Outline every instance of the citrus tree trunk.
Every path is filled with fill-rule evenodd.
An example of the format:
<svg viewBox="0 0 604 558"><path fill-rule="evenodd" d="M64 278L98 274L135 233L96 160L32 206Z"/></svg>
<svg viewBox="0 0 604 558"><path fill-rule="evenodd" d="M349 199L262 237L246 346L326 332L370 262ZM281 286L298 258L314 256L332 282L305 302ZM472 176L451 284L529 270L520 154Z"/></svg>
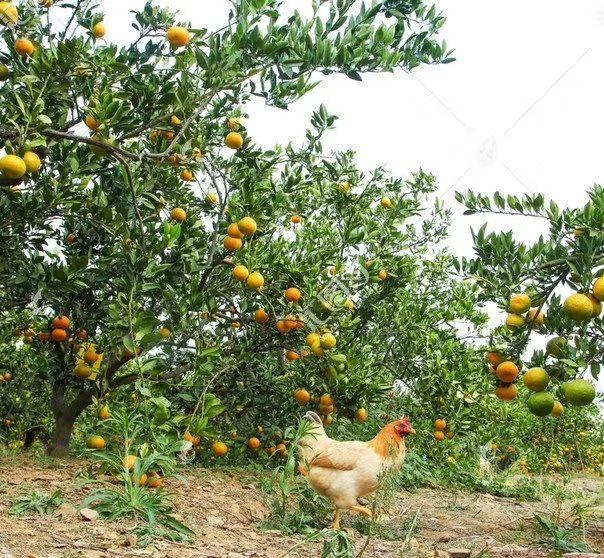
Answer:
<svg viewBox="0 0 604 558"><path fill-rule="evenodd" d="M55 427L53 433L46 449L48 455L56 457L66 457L69 453L69 446L75 423L78 418L85 409L92 403L93 397L93 392L82 388L77 394L73 400L68 404L66 400L66 396L67 384L65 380L57 380L53 386L52 409L55 422Z"/></svg>

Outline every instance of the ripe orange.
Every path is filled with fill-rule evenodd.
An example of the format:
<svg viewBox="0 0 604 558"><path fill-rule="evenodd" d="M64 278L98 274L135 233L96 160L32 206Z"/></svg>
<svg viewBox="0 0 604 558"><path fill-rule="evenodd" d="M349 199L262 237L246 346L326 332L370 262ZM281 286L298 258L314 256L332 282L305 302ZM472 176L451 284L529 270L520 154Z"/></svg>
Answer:
<svg viewBox="0 0 604 558"><path fill-rule="evenodd" d="M99 409L98 414L98 418L101 420L108 420L111 416L111 414L108 406L104 405Z"/></svg>
<svg viewBox="0 0 604 558"><path fill-rule="evenodd" d="M185 210L179 207L177 207L172 209L170 213L170 217L175 221L179 223L183 223L187 218L187 214L186 214Z"/></svg>
<svg viewBox="0 0 604 558"><path fill-rule="evenodd" d="M286 352L286 356L287 360L292 361L297 360L300 358L300 354L298 352L291 350L290 350Z"/></svg>
<svg viewBox="0 0 604 558"><path fill-rule="evenodd" d="M0 173L5 177L9 179L18 179L23 177L28 170L24 161L21 157L14 155L6 155L0 159Z"/></svg>
<svg viewBox="0 0 604 558"><path fill-rule="evenodd" d="M136 462L138 461L138 457L135 455L128 455L123 461L124 466L128 468L129 472L130 471L134 470Z"/></svg>
<svg viewBox="0 0 604 558"><path fill-rule="evenodd" d="M94 117L88 114L85 118L85 123L88 128L93 131L96 131L100 126L100 122Z"/></svg>
<svg viewBox="0 0 604 558"><path fill-rule="evenodd" d="M590 300L592 304L593 311L592 313L592 317L597 317L601 314L602 310L602 304L593 294L589 293L588 292L587 296Z"/></svg>
<svg viewBox="0 0 604 558"><path fill-rule="evenodd" d="M230 132L225 138L225 145L230 148L236 150L241 149L244 143L243 136L238 132Z"/></svg>
<svg viewBox="0 0 604 558"><path fill-rule="evenodd" d="M497 366L496 373L499 379L506 383L512 382L518 377L519 373L519 369L517 365L513 362L509 361L505 361Z"/></svg>
<svg viewBox="0 0 604 558"><path fill-rule="evenodd" d="M183 47L188 45L190 41L190 33L186 28L177 26L172 26L167 31L166 37L172 48L176 49L180 47Z"/></svg>
<svg viewBox="0 0 604 558"><path fill-rule="evenodd" d="M333 334L329 333L325 333L321 336L320 340L320 344L323 349L332 349L336 346L337 342L336 338Z"/></svg>
<svg viewBox="0 0 604 558"><path fill-rule="evenodd" d="M212 450L215 456L220 457L227 455L228 451L228 447L224 442L220 441L215 441L212 445Z"/></svg>
<svg viewBox="0 0 604 558"><path fill-rule="evenodd" d="M52 323L52 327L55 328L65 329L69 329L71 325L71 321L70 320L67 316L61 315L55 318Z"/></svg>
<svg viewBox="0 0 604 558"><path fill-rule="evenodd" d="M14 48L17 53L22 56L32 56L36 49L33 43L29 39L23 38L18 38L14 43Z"/></svg>
<svg viewBox="0 0 604 558"><path fill-rule="evenodd" d="M515 384L511 384L506 386L498 386L495 391L496 396L500 399L508 401L515 399L518 395L518 390Z"/></svg>
<svg viewBox="0 0 604 558"><path fill-rule="evenodd" d="M439 430L436 430L434 433L434 438L438 441L442 441L445 439L445 435L443 431Z"/></svg>
<svg viewBox="0 0 604 558"><path fill-rule="evenodd" d="M496 367L495 368L505 360L504 356L501 353L497 351L490 351L488 354L488 360L491 365L491 366Z"/></svg>
<svg viewBox="0 0 604 558"><path fill-rule="evenodd" d="M264 286L264 278L261 273L257 272L252 272L248 277L246 282L247 286L251 289L257 290Z"/></svg>
<svg viewBox="0 0 604 558"><path fill-rule="evenodd" d="M62 342L67 340L68 338L68 334L66 330L64 329L58 328L54 328L51 334L52 341L53 340L57 342Z"/></svg>
<svg viewBox="0 0 604 558"><path fill-rule="evenodd" d="M242 248L243 244L242 239L232 237L227 235L224 239L223 244L224 248L228 251L236 251Z"/></svg>
<svg viewBox="0 0 604 558"><path fill-rule="evenodd" d="M253 218L248 216L249 217L244 217L238 221L237 226L240 232L244 235L248 236L252 235L256 232L257 228L257 223Z"/></svg>
<svg viewBox="0 0 604 558"><path fill-rule="evenodd" d="M368 416L368 413L365 408L358 408L356 412L355 417L358 422L363 423L367 420Z"/></svg>
<svg viewBox="0 0 604 558"><path fill-rule="evenodd" d="M320 397L319 402L320 404L325 406L329 406L334 404L334 400L332 396L330 394L326 393L327 394L324 394Z"/></svg>
<svg viewBox="0 0 604 558"><path fill-rule="evenodd" d="M41 343L42 342L48 342L51 338L51 334L47 332L40 332L38 336Z"/></svg>
<svg viewBox="0 0 604 558"><path fill-rule="evenodd" d="M277 321L276 326L277 330L281 333L283 334L287 333L291 331L291 328L288 323L288 320L284 320L282 319Z"/></svg>
<svg viewBox="0 0 604 558"><path fill-rule="evenodd" d="M248 446L251 450L255 451L256 450L260 447L261 443L259 439L255 437L253 437L248 440Z"/></svg>
<svg viewBox="0 0 604 558"><path fill-rule="evenodd" d="M302 388L300 388L295 391L294 396L299 405L307 405L310 401L311 397L309 392Z"/></svg>
<svg viewBox="0 0 604 558"><path fill-rule="evenodd" d="M174 139L175 135L174 131L168 130L161 130L161 135L164 139L168 141L172 141ZM177 163L178 159L177 158L173 160Z"/></svg>
<svg viewBox="0 0 604 558"><path fill-rule="evenodd" d="M36 153L32 151L28 151L23 154L22 159L26 166L27 173L32 173L37 172L40 168L42 164L40 157Z"/></svg>
<svg viewBox="0 0 604 558"><path fill-rule="evenodd" d="M175 127L181 126L182 122L178 116L174 115L173 114L170 118L170 124Z"/></svg>
<svg viewBox="0 0 604 558"><path fill-rule="evenodd" d="M161 327L158 332L162 339L167 340L171 337L172 333L169 328L165 327Z"/></svg>
<svg viewBox="0 0 604 558"><path fill-rule="evenodd" d="M283 458L286 454L287 456L287 448L285 444L283 443L279 443L276 447L276 450Z"/></svg>
<svg viewBox="0 0 604 558"><path fill-rule="evenodd" d="M510 329L516 329L524 327L525 323L525 317L517 314L509 314L506 319L505 325Z"/></svg>
<svg viewBox="0 0 604 558"><path fill-rule="evenodd" d="M391 208L393 204L391 199L387 197L383 197L380 201L380 205L384 208Z"/></svg>
<svg viewBox="0 0 604 558"><path fill-rule="evenodd" d="M147 487L150 488L154 489L159 488L163 485L164 479L160 477L159 473L154 472L150 472L148 476Z"/></svg>
<svg viewBox="0 0 604 558"><path fill-rule="evenodd" d="M180 176L182 180L187 182L193 180L194 176L192 171L188 169L183 169Z"/></svg>
<svg viewBox="0 0 604 558"><path fill-rule="evenodd" d="M294 287L290 287L284 292L284 296L287 301L296 303L300 301L302 297L302 294L300 290Z"/></svg>
<svg viewBox="0 0 604 558"><path fill-rule="evenodd" d="M262 324L266 323L269 319L269 315L268 314L264 309L260 308L254 313L254 318L256 322Z"/></svg>
<svg viewBox="0 0 604 558"><path fill-rule="evenodd" d="M91 365L95 363L99 360L100 356L95 351L92 347L88 349L84 355L84 360L87 364Z"/></svg>
<svg viewBox="0 0 604 558"><path fill-rule="evenodd" d="M239 281L244 281L248 278L249 274L249 271L247 267L243 265L238 265L233 268L232 274L235 279Z"/></svg>
<svg viewBox="0 0 604 558"><path fill-rule="evenodd" d="M540 311L535 307L528 312L528 320L532 325L532 329L537 329L544 325L546 317L544 313Z"/></svg>
<svg viewBox="0 0 604 558"><path fill-rule="evenodd" d="M531 307L531 300L530 296L524 293L515 294L510 297L509 306L509 311L514 314L523 314L528 311Z"/></svg>
<svg viewBox="0 0 604 558"><path fill-rule="evenodd" d="M306 345L312 348L315 345L320 343L320 336L317 332L312 332L308 334L306 338Z"/></svg>
<svg viewBox="0 0 604 558"><path fill-rule="evenodd" d="M378 274L379 279L383 281L387 279L389 276L388 272L385 270L380 270Z"/></svg>
<svg viewBox="0 0 604 558"><path fill-rule="evenodd" d="M106 443L103 437L98 435L92 435L87 441L87 446L89 449L100 450L105 448L106 447Z"/></svg>
<svg viewBox="0 0 604 558"><path fill-rule="evenodd" d="M298 215L295 215L291 217L291 222L294 224L300 224L302 221L302 217Z"/></svg>
<svg viewBox="0 0 604 558"><path fill-rule="evenodd" d="M434 426L435 430L440 431L444 431L447 425L446 421L442 419L437 419L436 421L435 419Z"/></svg>
<svg viewBox="0 0 604 558"><path fill-rule="evenodd" d="M104 37L106 33L106 27L104 23L102 22L98 22L93 26L92 33L94 37L94 38L98 39Z"/></svg>
<svg viewBox="0 0 604 558"><path fill-rule="evenodd" d="M595 282L592 289L594 297L596 298L600 301L604 301L604 277L599 277Z"/></svg>
<svg viewBox="0 0 604 558"><path fill-rule="evenodd" d="M228 226L227 232L228 236L230 236L234 238L242 239L244 238L244 234L239 230L237 223L233 223Z"/></svg>

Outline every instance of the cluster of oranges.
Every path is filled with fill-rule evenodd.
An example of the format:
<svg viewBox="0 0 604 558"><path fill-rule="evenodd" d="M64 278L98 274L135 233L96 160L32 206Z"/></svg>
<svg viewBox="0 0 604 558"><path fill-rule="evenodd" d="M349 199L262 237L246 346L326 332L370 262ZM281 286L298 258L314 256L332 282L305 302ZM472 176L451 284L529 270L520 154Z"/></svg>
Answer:
<svg viewBox="0 0 604 558"><path fill-rule="evenodd" d="M435 420L433 425L434 429L434 438L438 441L442 441L446 438L453 438L454 434L453 430L449 428L447 423L443 418L439 418Z"/></svg>
<svg viewBox="0 0 604 558"><path fill-rule="evenodd" d="M21 156L13 154L6 155L0 158L0 173L4 179L8 180L12 184L18 184L26 174L31 174L37 172L40 168L42 164L40 157L35 151L25 151Z"/></svg>
<svg viewBox="0 0 604 558"><path fill-rule="evenodd" d="M257 230L257 223L252 217L246 216L235 223L231 223L227 230L227 235L223 241L223 246L227 251L232 252L242 249L244 237L252 236ZM264 282L261 275L258 273L252 280L250 286L249 276L254 274L250 274L242 279L236 276L237 280L247 280L251 289L257 289L263 286Z"/></svg>

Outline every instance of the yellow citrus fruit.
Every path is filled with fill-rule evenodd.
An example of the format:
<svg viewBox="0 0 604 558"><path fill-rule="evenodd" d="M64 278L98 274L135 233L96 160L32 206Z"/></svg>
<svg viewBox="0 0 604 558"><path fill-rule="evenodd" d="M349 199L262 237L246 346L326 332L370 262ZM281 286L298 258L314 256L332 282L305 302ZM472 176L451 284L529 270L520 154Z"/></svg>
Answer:
<svg viewBox="0 0 604 558"><path fill-rule="evenodd" d="M239 117L230 117L227 122L227 126L230 130L235 131L239 130L243 124L243 119Z"/></svg>
<svg viewBox="0 0 604 558"><path fill-rule="evenodd" d="M523 316L516 314L508 314L505 324L509 329L518 329L524 327L525 323L525 319Z"/></svg>
<svg viewBox="0 0 604 558"><path fill-rule="evenodd" d="M17 53L22 56L32 56L36 50L34 45L29 39L23 38L18 38L14 44L14 48Z"/></svg>
<svg viewBox="0 0 604 558"><path fill-rule="evenodd" d="M529 310L528 317L528 321L532 326L533 329L537 329L544 325L546 317L544 313L540 311L536 308Z"/></svg>
<svg viewBox="0 0 604 558"><path fill-rule="evenodd" d="M18 9L10 2L4 1L0 3L0 24L8 25L12 25L18 22L19 16Z"/></svg>
<svg viewBox="0 0 604 558"><path fill-rule="evenodd" d="M138 461L138 457L135 455L128 455L123 461L124 466L127 467L129 471L130 471L134 470L136 462Z"/></svg>
<svg viewBox="0 0 604 558"><path fill-rule="evenodd" d="M319 334L315 332L312 332L307 335L306 339L306 343L308 347L312 347L315 345L319 344L321 338Z"/></svg>
<svg viewBox="0 0 604 558"><path fill-rule="evenodd" d="M595 282L593 286L593 295L600 301L604 301L604 277L599 277Z"/></svg>
<svg viewBox="0 0 604 558"><path fill-rule="evenodd" d="M559 401L555 401L554 405L551 412L552 416L557 417L561 416L562 415L564 411L564 407L563 406Z"/></svg>
<svg viewBox="0 0 604 558"><path fill-rule="evenodd" d="M538 392L544 390L547 386L549 382L549 376L545 369L538 367L534 367L528 370L527 370L523 377L523 382L526 387L532 391Z"/></svg>
<svg viewBox="0 0 604 558"><path fill-rule="evenodd" d="M10 71L9 67L4 64L0 64L0 81L4 81L4 80L8 79L9 75L10 75Z"/></svg>
<svg viewBox="0 0 604 558"><path fill-rule="evenodd" d="M254 318L256 322L262 324L266 323L269 319L269 315L268 314L264 309L260 308L254 313Z"/></svg>
<svg viewBox="0 0 604 558"><path fill-rule="evenodd" d="M291 217L291 222L294 224L300 224L302 221L302 217L298 215L295 215Z"/></svg>
<svg viewBox="0 0 604 558"><path fill-rule="evenodd" d="M179 223L181 223L185 221L187 217L185 210L179 207L178 207L171 209L170 216L171 218Z"/></svg>
<svg viewBox="0 0 604 558"><path fill-rule="evenodd" d="M18 179L24 176L27 171L26 165L24 161L21 157L14 155L6 155L0 159L0 173L8 179Z"/></svg>
<svg viewBox="0 0 604 558"><path fill-rule="evenodd" d="M98 414L98 418L101 420L108 420L111 416L109 407L106 404L99 409Z"/></svg>
<svg viewBox="0 0 604 558"><path fill-rule="evenodd" d="M387 197L383 197L380 201L380 205L384 208L391 208L393 204L391 199Z"/></svg>
<svg viewBox="0 0 604 558"><path fill-rule="evenodd" d="M246 282L248 287L255 290L260 289L264 284L264 278L261 273L257 272L252 272L248 277Z"/></svg>
<svg viewBox="0 0 604 558"><path fill-rule="evenodd" d="M224 248L228 251L236 251L242 248L243 244L241 239L231 237L227 235L223 242Z"/></svg>
<svg viewBox="0 0 604 558"><path fill-rule="evenodd" d="M324 333L320 338L320 344L323 349L332 349L336 346L337 342L336 338L333 334L329 333Z"/></svg>
<svg viewBox="0 0 604 558"><path fill-rule="evenodd" d="M601 314L602 310L602 304L592 293L587 294L587 295L590 300L592 304L593 311L592 313L592 317L597 317Z"/></svg>
<svg viewBox="0 0 604 558"><path fill-rule="evenodd" d="M311 397L309 392L304 389L300 388L295 391L294 396L298 404L303 405L307 405L310 401Z"/></svg>
<svg viewBox="0 0 604 558"><path fill-rule="evenodd" d="M172 26L167 31L166 37L172 48L176 48L183 47L188 45L190 41L190 33L186 28L177 26Z"/></svg>
<svg viewBox="0 0 604 558"><path fill-rule="evenodd" d="M23 156L23 160L26 166L27 173L32 173L37 172L40 168L42 164L40 157L36 153L32 151L26 151Z"/></svg>
<svg viewBox="0 0 604 558"><path fill-rule="evenodd" d="M522 293L512 295L509 302L509 311L514 314L523 314L528 311L531 307L531 298L526 294Z"/></svg>
<svg viewBox="0 0 604 558"><path fill-rule="evenodd" d="M206 201L209 203L213 205L217 203L218 201L218 197L216 193L208 193L206 196ZM233 236L235 235L231 235L229 236Z"/></svg>
<svg viewBox="0 0 604 558"><path fill-rule="evenodd" d="M85 379L91 376L93 371L90 367L85 364L78 364L74 369L74 374L79 378ZM63 330L58 330L61 331L65 331Z"/></svg>
<svg viewBox="0 0 604 558"><path fill-rule="evenodd" d="M104 37L106 33L106 27L104 23L102 22L97 22L93 27L92 32L93 36L97 39Z"/></svg>
<svg viewBox="0 0 604 558"><path fill-rule="evenodd" d="M439 430L435 430L437 431L434 431L434 438L438 441L443 441L445 438L445 433Z"/></svg>
<svg viewBox="0 0 604 558"><path fill-rule="evenodd" d="M322 405L327 406L334 405L334 400L331 394L326 393L321 396L319 400L319 404Z"/></svg>
<svg viewBox="0 0 604 558"><path fill-rule="evenodd" d="M241 149L244 143L243 136L238 132L230 132L225 138L225 145L230 148L236 150Z"/></svg>
<svg viewBox="0 0 604 558"><path fill-rule="evenodd" d="M519 369L517 365L513 362L509 361L505 361L496 367L496 373L498 378L504 382L508 383L513 382L517 378L519 373Z"/></svg>
<svg viewBox="0 0 604 558"><path fill-rule="evenodd" d="M446 421L443 419L436 419L434 423L434 429L437 430L444 431L447 425Z"/></svg>
<svg viewBox="0 0 604 558"><path fill-rule="evenodd" d="M585 321L592 317L593 307L591 300L585 294L575 293L567 298L564 303L564 308L568 316L575 321Z"/></svg>
<svg viewBox="0 0 604 558"><path fill-rule="evenodd" d="M103 449L106 447L106 443L103 437L98 435L92 435L87 441L87 447L90 449L98 450Z"/></svg>
<svg viewBox="0 0 604 558"><path fill-rule="evenodd" d="M367 420L368 416L368 411L364 408L358 408L355 414L355 417L358 422L363 423Z"/></svg>
<svg viewBox="0 0 604 558"><path fill-rule="evenodd" d="M212 450L214 454L218 457L222 457L228 454L228 447L224 442L220 441L215 441L212 445Z"/></svg>
<svg viewBox="0 0 604 558"><path fill-rule="evenodd" d="M233 269L232 273L234 278L239 281L244 281L248 278L249 274L249 271L247 267L243 265L238 265L233 268Z"/></svg>
<svg viewBox="0 0 604 558"><path fill-rule="evenodd" d="M237 224L238 229L242 234L247 236L252 235L256 232L257 228L257 223L253 218L249 217L241 218Z"/></svg>
<svg viewBox="0 0 604 558"><path fill-rule="evenodd" d="M169 339L171 337L171 333L170 329L166 327L163 327L159 329L159 335L165 340Z"/></svg>
<svg viewBox="0 0 604 558"><path fill-rule="evenodd" d="M85 118L85 123L86 125L90 130L95 131L100 127L100 124L98 120L92 116L88 114Z"/></svg>
<svg viewBox="0 0 604 558"><path fill-rule="evenodd" d="M230 224L227 230L227 234L232 237L235 238L243 239L244 238L244 234L239 230L237 223L233 223L231 224Z"/></svg>
<svg viewBox="0 0 604 558"><path fill-rule="evenodd" d="M383 281L385 281L389 276L388 272L385 270L380 270L378 274L379 279Z"/></svg>
<svg viewBox="0 0 604 558"><path fill-rule="evenodd" d="M191 181L194 179L194 175L192 171L188 169L183 169L181 173L181 179L186 182Z"/></svg>
<svg viewBox="0 0 604 558"><path fill-rule="evenodd" d="M349 192L351 187L349 182L342 182L338 184L338 190L343 193L347 193Z"/></svg>
<svg viewBox="0 0 604 558"><path fill-rule="evenodd" d="M175 127L177 127L181 125L182 123L179 117L175 115L172 115L170 118L170 124ZM196 149L199 151L199 150L197 147Z"/></svg>
<svg viewBox="0 0 604 558"><path fill-rule="evenodd" d="M302 294L300 290L294 287L290 287L284 292L284 296L287 301L296 303L300 301L302 297Z"/></svg>
<svg viewBox="0 0 604 558"><path fill-rule="evenodd" d="M507 386L500 386L496 388L495 393L499 399L509 401L515 399L518 395L518 390L515 384L511 384Z"/></svg>
<svg viewBox="0 0 604 558"><path fill-rule="evenodd" d="M259 439L255 437L253 437L248 440L248 446L251 450L255 451L256 450L260 447L261 443Z"/></svg>

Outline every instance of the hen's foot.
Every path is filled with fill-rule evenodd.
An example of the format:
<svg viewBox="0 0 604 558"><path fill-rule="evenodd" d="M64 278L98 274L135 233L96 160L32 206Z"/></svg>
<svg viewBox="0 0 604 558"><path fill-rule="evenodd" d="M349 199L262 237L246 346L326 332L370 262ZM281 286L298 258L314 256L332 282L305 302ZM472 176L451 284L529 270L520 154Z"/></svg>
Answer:
<svg viewBox="0 0 604 558"><path fill-rule="evenodd" d="M373 514L372 511L368 508L363 506L357 505L350 507L351 511L355 511L369 518L373 518Z"/></svg>
<svg viewBox="0 0 604 558"><path fill-rule="evenodd" d="M336 509L332 526L333 531L334 530L340 530L340 510Z"/></svg>

